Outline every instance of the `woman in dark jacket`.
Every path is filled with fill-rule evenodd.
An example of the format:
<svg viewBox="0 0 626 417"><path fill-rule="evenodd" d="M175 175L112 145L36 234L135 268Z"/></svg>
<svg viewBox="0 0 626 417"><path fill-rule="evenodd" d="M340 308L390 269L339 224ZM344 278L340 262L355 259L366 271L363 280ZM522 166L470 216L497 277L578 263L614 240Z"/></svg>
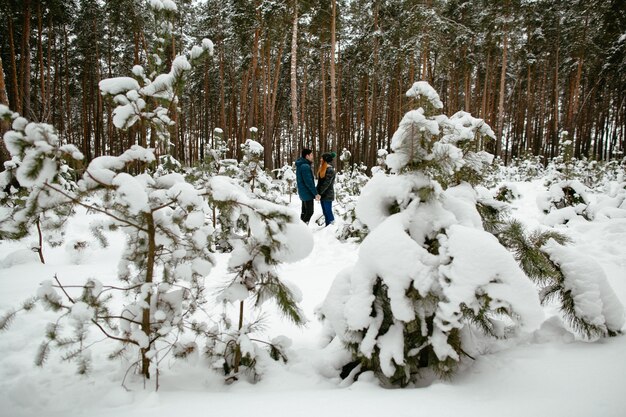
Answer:
<svg viewBox="0 0 626 417"><path fill-rule="evenodd" d="M324 153L321 159L318 174L317 192L320 196L320 200L325 221L326 226L334 222L334 216L332 210L332 202L334 199L334 191L335 171L332 165L331 165L336 155L334 151L330 153Z"/></svg>

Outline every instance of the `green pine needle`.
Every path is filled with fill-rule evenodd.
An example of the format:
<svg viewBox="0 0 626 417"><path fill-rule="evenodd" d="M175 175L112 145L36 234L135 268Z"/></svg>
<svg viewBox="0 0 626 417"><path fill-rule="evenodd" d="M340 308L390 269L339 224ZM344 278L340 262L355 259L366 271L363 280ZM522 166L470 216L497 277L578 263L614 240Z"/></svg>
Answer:
<svg viewBox="0 0 626 417"><path fill-rule="evenodd" d="M16 316L17 312L14 310L10 310L4 314L0 317L0 331L4 331L8 329L12 323Z"/></svg>

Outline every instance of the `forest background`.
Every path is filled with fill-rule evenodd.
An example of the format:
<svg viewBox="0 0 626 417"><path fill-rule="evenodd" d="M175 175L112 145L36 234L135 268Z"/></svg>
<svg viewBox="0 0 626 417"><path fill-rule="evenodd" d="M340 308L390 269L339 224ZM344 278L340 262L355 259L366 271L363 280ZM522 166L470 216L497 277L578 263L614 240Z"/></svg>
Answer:
<svg viewBox="0 0 626 417"><path fill-rule="evenodd" d="M266 170L292 163L303 146L320 151L349 149L353 161L375 166L378 149L387 148L403 114L416 106L404 93L416 80L426 80L441 94L444 115L463 110L483 119L494 128L498 140L483 145L508 163L514 158L536 155L549 159L557 155L560 135L565 131L573 141L574 156L600 160L623 157L626 122L626 8L621 0L499 0L395 0L327 0L232 0L178 1L176 11L162 10L155 17L146 0L3 0L0 5L0 101L29 119L53 124L66 141L79 147L88 161L100 155L118 155L134 143L161 148L187 166L203 159L220 129L229 143L230 157L241 159L241 144L251 137L264 145ZM158 64L168 69L174 57L205 37L214 41L216 54L195 67L178 91L178 107L170 109L173 121L169 143L158 144L137 124L122 132L113 125L114 103L102 97L97 83L104 78L131 75L134 65L146 65L156 54L167 58ZM163 25L171 25L172 36L161 40ZM9 158L2 146L0 163Z"/></svg>

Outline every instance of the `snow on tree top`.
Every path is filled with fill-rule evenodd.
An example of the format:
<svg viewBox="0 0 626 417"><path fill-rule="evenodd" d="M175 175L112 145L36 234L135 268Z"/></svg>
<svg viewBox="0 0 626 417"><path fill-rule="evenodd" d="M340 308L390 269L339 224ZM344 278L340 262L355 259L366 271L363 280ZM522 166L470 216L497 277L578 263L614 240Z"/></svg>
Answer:
<svg viewBox="0 0 626 417"><path fill-rule="evenodd" d="M4 118L6 116L11 116L14 114L13 111L10 110L8 106L1 104L0 105L0 118Z"/></svg>
<svg viewBox="0 0 626 417"><path fill-rule="evenodd" d="M155 10L164 10L177 11L177 7L175 3L171 0L151 0L150 2L150 6Z"/></svg>
<svg viewBox="0 0 626 417"><path fill-rule="evenodd" d="M464 111L459 111L446 120L451 126L453 131L457 134L460 140L466 139L470 140L474 138L474 132L477 131L482 136L487 136L496 139L495 134L489 125L482 119L476 118L469 113ZM445 136L449 138L450 134ZM443 141L447 141L446 137Z"/></svg>
<svg viewBox="0 0 626 417"><path fill-rule="evenodd" d="M143 67L140 65L134 65L132 69L133 74L137 76L143 77L145 76L145 72Z"/></svg>
<svg viewBox="0 0 626 417"><path fill-rule="evenodd" d="M13 121L12 125L12 129L14 130L18 130L22 131L25 130L25 129L28 124L28 120L22 117L18 117Z"/></svg>
<svg viewBox="0 0 626 417"><path fill-rule="evenodd" d="M131 90L138 90L140 87L138 82L134 78L128 77L116 77L104 79L99 82L99 86L100 90L103 94L116 95L121 93L125 93Z"/></svg>
<svg viewBox="0 0 626 417"><path fill-rule="evenodd" d="M248 149L251 154L259 155L263 155L264 150L263 146L258 142L251 139L247 139L245 144L244 146Z"/></svg>
<svg viewBox="0 0 626 417"><path fill-rule="evenodd" d="M202 41L202 48L207 51L208 51L210 55L213 55L214 48L214 44L213 43L210 39L204 38Z"/></svg>
<svg viewBox="0 0 626 417"><path fill-rule="evenodd" d="M419 81L414 83L412 87L406 92L406 96L409 97L419 98L421 96L427 99L435 108L439 109L443 108L443 104L440 99L439 95L429 83L425 81Z"/></svg>

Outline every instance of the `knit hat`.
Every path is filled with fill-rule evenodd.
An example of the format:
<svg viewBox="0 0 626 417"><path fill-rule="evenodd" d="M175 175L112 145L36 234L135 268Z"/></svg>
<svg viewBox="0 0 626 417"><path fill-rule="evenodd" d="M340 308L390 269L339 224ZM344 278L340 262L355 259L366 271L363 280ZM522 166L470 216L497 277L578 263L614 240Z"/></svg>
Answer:
<svg viewBox="0 0 626 417"><path fill-rule="evenodd" d="M336 153L334 152L327 153L329 152L322 154L322 159L328 163L332 162L335 157L336 157Z"/></svg>

